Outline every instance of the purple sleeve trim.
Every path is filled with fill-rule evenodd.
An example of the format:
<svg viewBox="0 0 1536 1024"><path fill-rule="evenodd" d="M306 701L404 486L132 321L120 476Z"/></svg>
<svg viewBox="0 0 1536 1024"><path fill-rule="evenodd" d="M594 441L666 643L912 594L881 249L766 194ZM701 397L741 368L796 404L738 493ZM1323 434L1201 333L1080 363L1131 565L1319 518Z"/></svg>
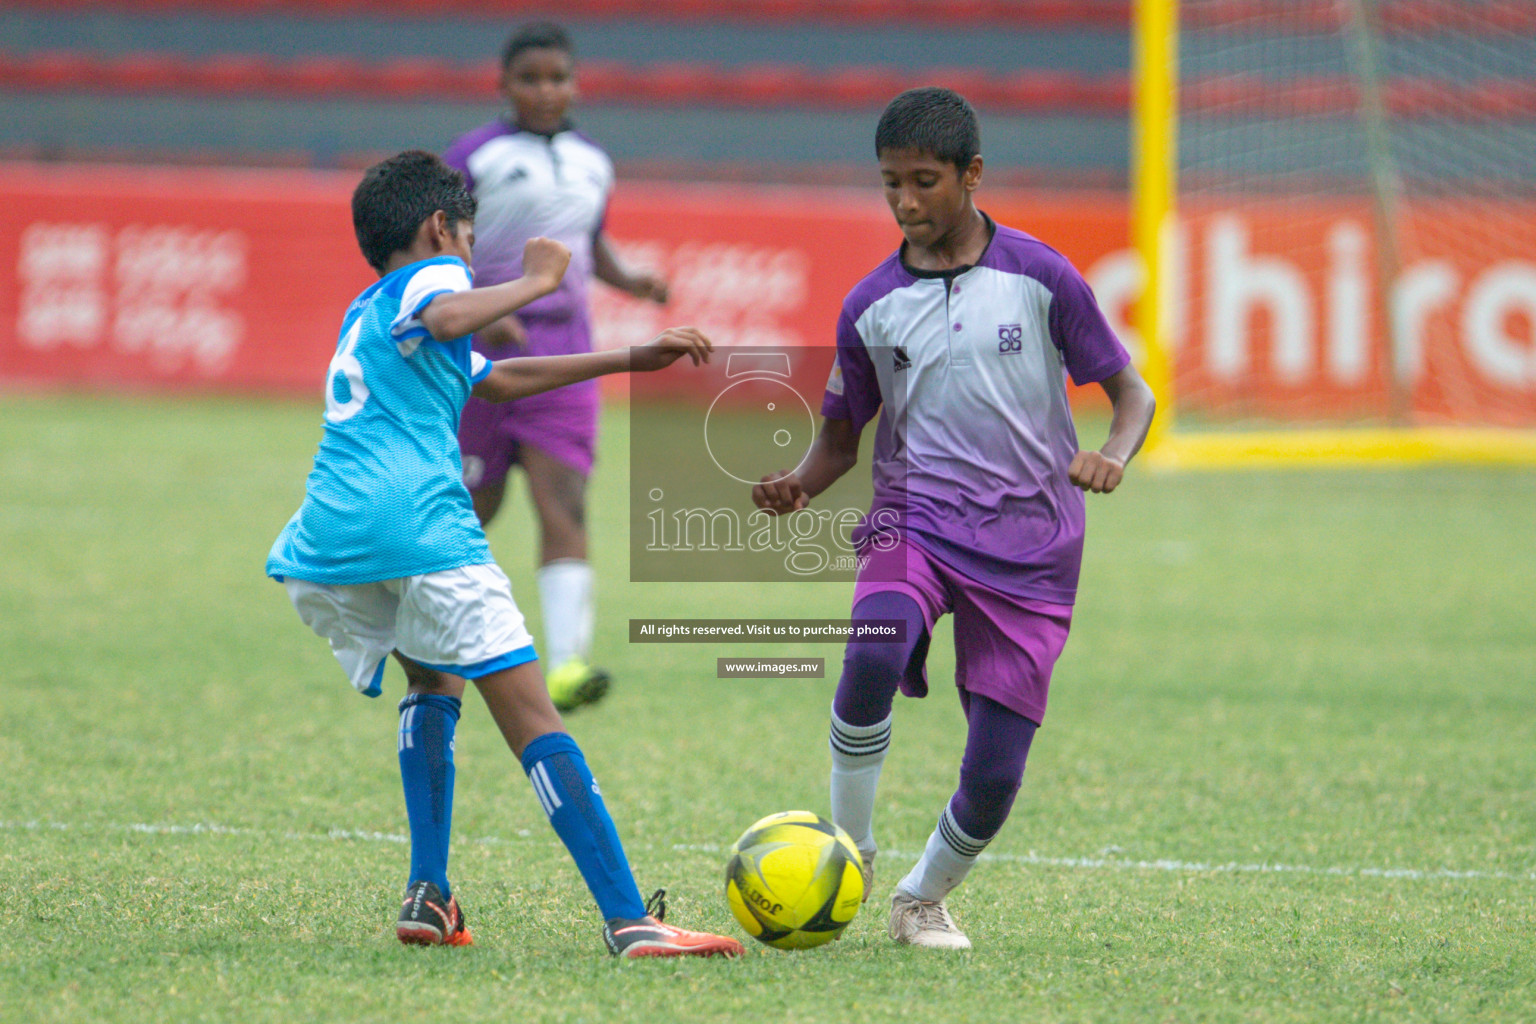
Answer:
<svg viewBox="0 0 1536 1024"><path fill-rule="evenodd" d="M901 265L899 249L888 257L850 291L844 301L843 312L851 324L855 323L872 304L895 290L912 284L916 279Z"/></svg>
<svg viewBox="0 0 1536 1024"><path fill-rule="evenodd" d="M459 171L464 177L468 190L473 194L476 187L475 179L468 166L469 158L480 148L493 139L505 135L515 134L517 129L499 119L481 126L456 138L443 153L444 162Z"/></svg>
<svg viewBox="0 0 1536 1024"><path fill-rule="evenodd" d="M858 431L873 418L883 403L876 372L865 343L846 307L839 319L837 329L837 358L843 381L843 396L829 395L830 399L840 399L843 414L833 418L847 418ZM824 398L823 411L825 416L828 401Z"/></svg>
<svg viewBox="0 0 1536 1024"><path fill-rule="evenodd" d="M821 408L821 415L825 418L833 419L852 420L852 415L845 396L835 394L829 391L825 393Z"/></svg>
<svg viewBox="0 0 1536 1024"><path fill-rule="evenodd" d="M993 240L980 264L1004 272L1026 276L1042 284L1051 294L1048 322L1051 339L1060 352L1073 381L1079 385L1103 380L1129 363L1129 356L1105 318L1089 286L1069 260L1046 244L1022 231L999 225Z"/></svg>
<svg viewBox="0 0 1536 1024"><path fill-rule="evenodd" d="M1055 282L1046 282L1052 293L1048 317L1051 338L1060 351L1073 381L1080 385L1103 380L1128 364L1130 357L1104 316L1091 289L1078 271L1066 259L1060 258Z"/></svg>
<svg viewBox="0 0 1536 1024"><path fill-rule="evenodd" d="M1122 349L1121 352L1111 357L1101 364L1072 375L1074 383L1081 385L1100 382L1113 376L1130 364L1131 360L1130 354Z"/></svg>
<svg viewBox="0 0 1536 1024"><path fill-rule="evenodd" d="M448 159L445 153L445 163L459 172L463 178L466 190L473 196L476 190L476 181L473 174L468 167L466 162L455 163L454 161Z"/></svg>
<svg viewBox="0 0 1536 1024"><path fill-rule="evenodd" d="M468 135L457 140L443 153L443 160L449 166L460 172L464 179L466 187L473 195L475 189L475 179L468 166L468 157L478 145L472 146L468 144L473 135Z"/></svg>

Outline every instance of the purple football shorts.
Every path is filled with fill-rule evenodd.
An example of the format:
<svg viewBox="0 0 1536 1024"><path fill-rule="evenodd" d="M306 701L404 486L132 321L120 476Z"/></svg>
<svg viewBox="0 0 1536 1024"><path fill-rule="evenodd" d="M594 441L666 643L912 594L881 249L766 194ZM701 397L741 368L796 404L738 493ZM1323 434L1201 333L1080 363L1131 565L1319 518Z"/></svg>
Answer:
<svg viewBox="0 0 1536 1024"><path fill-rule="evenodd" d="M493 403L471 397L462 411L459 432L465 485L472 490L502 482L524 446L541 451L588 476L594 465L599 407L598 381L591 380L505 403ZM488 349L476 342L476 350L491 360L518 356L571 354L590 350L590 333L585 317L564 320L524 320L529 339L526 348Z"/></svg>
<svg viewBox="0 0 1536 1024"><path fill-rule="evenodd" d="M929 632L942 614L953 613L957 687L970 693L982 695L1035 722L1043 722L1052 671L1067 641L1073 606L1028 600L1005 594L953 570L913 541L904 539L891 550L881 551L871 545L860 552L870 559L860 571L855 587L854 606L871 593L895 591L911 597L922 611ZM916 665L901 682L901 691L912 698L927 695L926 669Z"/></svg>

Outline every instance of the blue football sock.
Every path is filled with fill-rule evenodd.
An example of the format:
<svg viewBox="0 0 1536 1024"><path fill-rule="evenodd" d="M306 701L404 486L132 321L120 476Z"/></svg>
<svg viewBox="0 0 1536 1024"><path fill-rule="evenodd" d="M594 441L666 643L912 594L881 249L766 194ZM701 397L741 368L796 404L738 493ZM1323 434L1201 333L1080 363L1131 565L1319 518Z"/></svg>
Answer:
<svg viewBox="0 0 1536 1024"><path fill-rule="evenodd" d="M462 702L457 698L439 695L410 694L399 705L401 717L398 744L399 759L411 837L411 864L408 884L423 880L435 883L446 900L451 894L446 874L450 839L454 779L453 748L455 730Z"/></svg>
<svg viewBox="0 0 1536 1024"><path fill-rule="evenodd" d="M574 859L605 920L644 918L645 908L615 828L578 745L568 734L551 732L537 738L525 748L521 762L551 823Z"/></svg>

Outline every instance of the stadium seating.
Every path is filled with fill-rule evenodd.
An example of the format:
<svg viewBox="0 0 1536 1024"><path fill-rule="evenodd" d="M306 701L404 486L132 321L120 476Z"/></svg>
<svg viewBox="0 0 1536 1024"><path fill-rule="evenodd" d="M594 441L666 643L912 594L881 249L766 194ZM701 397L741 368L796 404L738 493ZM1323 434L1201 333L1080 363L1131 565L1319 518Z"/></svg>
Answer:
<svg viewBox="0 0 1536 1024"><path fill-rule="evenodd" d="M1128 150L1129 0L568 0L558 8L580 50L581 119L626 167L651 166L699 177L754 175L798 181L821 170L833 181L866 162L871 118L896 91L918 84L951 85L972 99L984 114L989 173L1064 184L1123 184ZM548 4L479 0L40 0L0 6L0 153L76 156L103 153L162 160L167 150L254 163L286 162L306 150L315 164L331 164L410 144L438 147L498 109L495 53L513 23L555 10ZM1391 111L1536 117L1536 0L1488 0L1480 5L1509 38L1477 41L1467 77L1448 84L1399 75L1383 83L1382 99ZM1295 67L1284 78L1225 72L1185 83L1184 103L1250 119L1275 109L1348 116L1361 102L1348 67L1309 48L1304 33L1289 41ZM1342 8L1335 0L1203 0L1185 5L1184 18L1195 26L1238 24L1283 1L1293 31L1336 29ZM1384 32L1458 27L1454 7L1395 0L1379 7ZM133 126L184 122L185 132L160 138Z"/></svg>
<svg viewBox="0 0 1536 1024"><path fill-rule="evenodd" d="M997 177L1113 185L1123 184L1128 55L1127 0L768 0L752 4L723 0L575 0L559 10L580 50L581 121L629 172L650 167L685 176L793 180L865 180L872 118L894 93L916 84L949 84L970 94L989 119ZM286 163L306 149L317 166L351 162L408 144L437 147L498 110L496 51L513 24L539 12L534 5L451 0L305 0L60 0L0 7L0 152L23 156L225 160Z"/></svg>
<svg viewBox="0 0 1536 1024"><path fill-rule="evenodd" d="M49 0L47 6L57 11L94 11L115 7L142 13L195 11L246 16L284 14L426 18L445 16L467 16L504 21L536 16L578 20L736 21L761 23L885 25L898 24L946 26L981 25L1040 31L1069 26L1120 29L1129 23L1131 0L564 0L559 4L506 0L133 0ZM1509 32L1536 32L1536 4L1528 0L1476 0L1477 12L1463 11L1462 16L1440 3L1397 0L1380 8L1384 30L1407 26L1420 31L1433 28L1463 30L1474 25ZM1277 0L1205 0L1187 6L1184 18L1194 26L1231 23L1260 15ZM1349 9L1334 0L1283 0L1292 23L1318 33L1334 29Z"/></svg>
<svg viewBox="0 0 1536 1024"><path fill-rule="evenodd" d="M538 16L583 20L640 18L697 21L738 20L757 22L876 24L998 25L1037 28L1067 25L1121 28L1129 21L1129 0L566 0L558 5L487 0L139 0L130 6L141 11L175 12L192 10L249 15L288 13L429 17L446 14L467 15L504 20ZM50 6L60 10L81 9L94 10L113 5L96 0L51 0Z"/></svg>
<svg viewBox="0 0 1536 1024"><path fill-rule="evenodd" d="M874 108L897 92L917 84L938 84L957 89L982 108L1019 113L1126 113L1131 87L1126 76L1096 78L1048 71L999 75L958 67L921 69L904 74L885 68L858 67L828 70L765 63L735 67L677 62L639 67L612 61L588 61L581 68L582 93L588 101L675 106ZM343 57L310 57L284 61L252 54L217 54L203 58L151 52L102 56L85 52L51 51L17 54L0 51L0 85L13 90L106 90L116 93L251 94L303 97L358 96L407 101L435 98L493 97L499 74L494 60L460 63L427 57L390 58L371 63ZM1276 108L1342 116L1358 108L1356 82L1343 76L1297 78L1279 83L1255 75L1224 75L1187 83L1183 103L1193 109L1224 109L1255 116ZM1384 85L1384 101L1394 112L1470 116L1536 116L1536 81L1490 78L1448 84L1409 79L1389 81Z"/></svg>
<svg viewBox="0 0 1536 1024"><path fill-rule="evenodd" d="M882 68L857 67L825 71L792 65L763 63L736 67L675 62L641 67L612 61L587 61L581 67L581 88L586 101L692 106L872 108L880 106L895 93L917 84L940 84L962 91L981 107L1012 112L1125 113L1130 87L1124 75L1103 79L1044 71L1002 75L958 67L918 69L905 74ZM0 83L10 89L105 91L117 93L241 93L320 98L349 95L405 100L495 96L499 70L492 59L464 64L428 57L390 58L371 63L340 56L285 60L250 54L215 54L204 58L148 51L113 55L54 50L29 53L0 53Z"/></svg>

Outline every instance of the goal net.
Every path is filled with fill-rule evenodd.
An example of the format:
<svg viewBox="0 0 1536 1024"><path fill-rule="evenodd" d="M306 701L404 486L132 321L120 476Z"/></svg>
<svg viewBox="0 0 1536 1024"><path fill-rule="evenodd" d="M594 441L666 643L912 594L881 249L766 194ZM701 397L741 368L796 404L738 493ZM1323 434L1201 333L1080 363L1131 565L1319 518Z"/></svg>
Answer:
<svg viewBox="0 0 1536 1024"><path fill-rule="evenodd" d="M1140 320L1151 372L1171 400L1154 452L1166 463L1245 462L1321 458L1440 458L1536 463L1536 0L1140 0L1137 132L1141 148L1136 179L1139 243L1151 265L1149 295Z"/></svg>

